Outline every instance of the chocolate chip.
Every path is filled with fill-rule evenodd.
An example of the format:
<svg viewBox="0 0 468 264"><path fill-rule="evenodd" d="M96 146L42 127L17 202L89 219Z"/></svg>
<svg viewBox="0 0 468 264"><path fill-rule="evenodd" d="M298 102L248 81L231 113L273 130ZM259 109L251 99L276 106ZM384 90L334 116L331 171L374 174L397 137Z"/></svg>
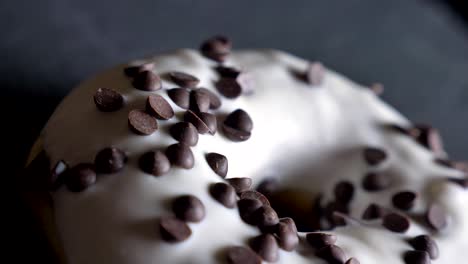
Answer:
<svg viewBox="0 0 468 264"><path fill-rule="evenodd" d="M220 62L224 62L226 59L231 50L231 46L232 46L231 42L227 37L223 36L215 36L203 42L200 48L201 53L205 56L215 61Z"/></svg>
<svg viewBox="0 0 468 264"><path fill-rule="evenodd" d="M262 234L252 239L250 244L252 249L262 258L266 261L271 262L275 262L278 260L279 256L279 250L277 242L274 236L270 234Z"/></svg>
<svg viewBox="0 0 468 264"><path fill-rule="evenodd" d="M134 132L141 135L149 135L153 133L158 129L158 125L156 119L152 117L152 116L141 110L133 110L129 112L128 117L128 121L130 129Z"/></svg>
<svg viewBox="0 0 468 264"><path fill-rule="evenodd" d="M221 77L230 78L237 78L241 73L242 72L238 69L231 67L229 67L220 65L214 68L219 73Z"/></svg>
<svg viewBox="0 0 468 264"><path fill-rule="evenodd" d="M230 139L234 141L244 141L250 138L250 133L253 128L253 123L251 118L246 112L241 109L237 109L228 115L223 124L223 130L225 135Z"/></svg>
<svg viewBox="0 0 468 264"><path fill-rule="evenodd" d="M62 176L66 175L66 172L69 167L63 160L59 160L55 165L50 172L48 180L48 186L49 190L55 191L56 190L64 183L65 177Z"/></svg>
<svg viewBox="0 0 468 264"><path fill-rule="evenodd" d="M202 202L196 197L192 195L185 195L177 197L173 202L172 208L177 218L184 221L193 222L200 222L205 216L205 208Z"/></svg>
<svg viewBox="0 0 468 264"><path fill-rule="evenodd" d="M418 143L432 151L438 155L443 155L445 154L443 142L438 130L429 125L423 124L417 124L410 130L410 134Z"/></svg>
<svg viewBox="0 0 468 264"><path fill-rule="evenodd" d="M227 174L228 170L228 162L227 158L223 155L216 153L209 153L205 155L206 160L211 169L218 175L223 178L225 178Z"/></svg>
<svg viewBox="0 0 468 264"><path fill-rule="evenodd" d="M240 82L239 83L237 79L231 78L222 78L216 82L215 86L220 94L227 98L232 99L234 99L238 97L242 94L243 89Z"/></svg>
<svg viewBox="0 0 468 264"><path fill-rule="evenodd" d="M167 120L173 117L174 116L174 112L172 108L168 102L161 96L156 94L153 94L148 96L146 104L146 111L153 116L158 119Z"/></svg>
<svg viewBox="0 0 468 264"><path fill-rule="evenodd" d="M194 125L188 122L181 122L174 124L170 129L170 133L172 137L180 142L189 146L195 146L198 142L198 132Z"/></svg>
<svg viewBox="0 0 468 264"><path fill-rule="evenodd" d="M93 164L81 163L67 170L65 177L65 183L68 189L73 192L80 192L84 190L92 185L96 182L96 173Z"/></svg>
<svg viewBox="0 0 468 264"><path fill-rule="evenodd" d="M336 243L337 239L336 235L323 233L317 233L313 232L315 233L307 233L306 236L306 240L313 248L318 249L322 248L329 245L333 245Z"/></svg>
<svg viewBox="0 0 468 264"><path fill-rule="evenodd" d="M371 172L366 175L363 180L362 185L365 190L370 191L379 191L388 188L392 183L391 178L387 175L381 173L377 173Z"/></svg>
<svg viewBox="0 0 468 264"><path fill-rule="evenodd" d="M360 264L360 263L357 259L353 258L349 258L351 259L347 260L345 264Z"/></svg>
<svg viewBox="0 0 468 264"><path fill-rule="evenodd" d="M188 109L189 108L190 100L190 93L187 89L183 88L174 88L167 91L168 95L175 104L180 107L184 109Z"/></svg>
<svg viewBox="0 0 468 264"><path fill-rule="evenodd" d="M315 86L317 85L321 85L323 81L325 74L325 70L323 65L319 62L313 62L308 65L308 66L305 73L305 76L308 83Z"/></svg>
<svg viewBox="0 0 468 264"><path fill-rule="evenodd" d="M262 202L260 200L254 199L240 199L238 202L239 213L242 220L247 223L251 225L256 225L255 213L259 208L263 206Z"/></svg>
<svg viewBox="0 0 468 264"><path fill-rule="evenodd" d="M244 177L240 177L238 178L233 178L227 179L227 180L231 186L233 186L236 191L236 193L240 194L241 193L249 190L252 184L252 179L250 178Z"/></svg>
<svg viewBox="0 0 468 264"><path fill-rule="evenodd" d="M352 183L347 181L343 181L338 183L337 183L334 189L334 191L335 199L341 203L347 204L348 203L352 200L354 193L354 187Z"/></svg>
<svg viewBox="0 0 468 264"><path fill-rule="evenodd" d="M299 239L297 233L297 229L293 219L289 218L284 218L280 219L278 224L276 234L278 239L278 243L280 247L286 251L292 251L296 249L299 244Z"/></svg>
<svg viewBox="0 0 468 264"><path fill-rule="evenodd" d="M446 227L448 223L448 218L444 209L440 206L436 204L431 204L433 205L430 205L428 210L426 214L426 220L429 225L436 230L440 230Z"/></svg>
<svg viewBox="0 0 468 264"><path fill-rule="evenodd" d="M430 258L427 252L423 251L408 251L404 253L403 258L406 264L429 264L431 263Z"/></svg>
<svg viewBox="0 0 468 264"><path fill-rule="evenodd" d="M161 80L159 76L150 71L142 71L135 76L133 81L132 83L135 88L140 90L147 91L156 91L161 89L162 85Z"/></svg>
<svg viewBox="0 0 468 264"><path fill-rule="evenodd" d="M184 88L194 88L199 84L200 80L194 76L183 72L177 71L173 71L168 74L171 80L178 85Z"/></svg>
<svg viewBox="0 0 468 264"><path fill-rule="evenodd" d="M261 264L261 260L257 254L253 251L251 249L239 246L232 246L234 247L229 247L227 250L226 258L228 264Z"/></svg>
<svg viewBox="0 0 468 264"><path fill-rule="evenodd" d="M409 229L410 225L409 219L407 217L400 214L394 213L389 213L383 217L383 221L382 225L389 230L393 232L399 233L403 233L407 231Z"/></svg>
<svg viewBox="0 0 468 264"><path fill-rule="evenodd" d="M113 147L108 147L98 152L96 156L94 161L96 172L101 173L114 173L120 171L124 166L127 160L126 154L121 150L117 148Z"/></svg>
<svg viewBox="0 0 468 264"><path fill-rule="evenodd" d="M367 220L372 220L377 219L382 217L384 213L384 209L382 209L379 205L371 203L364 211L362 217L362 219Z"/></svg>
<svg viewBox="0 0 468 264"><path fill-rule="evenodd" d="M215 183L210 186L209 191L212 197L219 202L228 208L234 208L236 203L236 195L235 191L233 187L225 183L217 182L219 183Z"/></svg>
<svg viewBox="0 0 468 264"><path fill-rule="evenodd" d="M339 247L335 245L327 245L316 252L317 257L318 257L326 261L330 264L343 264L346 260L346 256L343 250Z"/></svg>
<svg viewBox="0 0 468 264"><path fill-rule="evenodd" d="M430 236L426 235L421 235L411 239L408 241L411 246L416 250L420 251L424 251L428 253L430 258L433 259L437 259L439 256L439 250L437 244Z"/></svg>
<svg viewBox="0 0 468 264"><path fill-rule="evenodd" d="M136 66L129 66L125 68L124 69L124 73L129 77L134 77L139 73L143 72L144 71L150 71L154 69L154 63L147 63L145 64L144 64Z"/></svg>
<svg viewBox="0 0 468 264"><path fill-rule="evenodd" d="M363 152L364 158L369 165L374 166L382 162L387 158L387 154L386 153L383 149L372 147L366 147Z"/></svg>
<svg viewBox="0 0 468 264"><path fill-rule="evenodd" d="M384 90L384 85L380 83L375 83L370 86L370 90L376 94L376 95L380 95L383 94Z"/></svg>
<svg viewBox="0 0 468 264"><path fill-rule="evenodd" d="M122 108L123 106L124 100L121 94L111 89L105 88L99 88L94 95L94 101L98 109L103 112L111 112L116 111Z"/></svg>
<svg viewBox="0 0 468 264"><path fill-rule="evenodd" d="M187 146L183 144L178 143L168 146L165 153L171 164L171 165L180 167L185 169L189 169L193 168L194 164L194 157L192 152L190 148Z"/></svg>
<svg viewBox="0 0 468 264"><path fill-rule="evenodd" d="M162 151L156 150L158 151L151 151L144 154L140 157L139 161L139 165L140 169L146 173L156 176L160 176L163 175L169 171L171 166L169 160L166 156Z"/></svg>
<svg viewBox="0 0 468 264"><path fill-rule="evenodd" d="M258 209L254 212L254 216L256 225L263 229L269 229L279 223L279 218L275 210L270 206L264 205Z"/></svg>
<svg viewBox="0 0 468 264"><path fill-rule="evenodd" d="M168 242L180 242L185 240L189 238L192 232L189 226L184 222L174 217L168 216L161 218L159 222L159 226L162 239Z"/></svg>
<svg viewBox="0 0 468 264"><path fill-rule="evenodd" d="M274 193L278 188L279 183L277 179L275 178L266 178L268 179L264 179L257 187L257 191L267 196L268 196Z"/></svg>
<svg viewBox="0 0 468 264"><path fill-rule="evenodd" d="M197 129L200 134L204 134L209 133L213 136L216 132L217 128L217 124L216 117L213 115L209 113L204 112L196 113L190 110L188 110L184 115L184 120L193 124Z"/></svg>
<svg viewBox="0 0 468 264"><path fill-rule="evenodd" d="M329 203L328 203L324 210L324 213L326 217L331 224L335 226L341 226L346 225L346 221L340 216L334 213L338 212L344 214L348 214L349 212L349 208L347 204L344 204L337 201L333 201Z"/></svg>
<svg viewBox="0 0 468 264"><path fill-rule="evenodd" d="M253 190L248 190L250 191L246 191L242 193L241 192L240 199L256 199L262 202L263 206L264 205L270 206L270 204L267 198L262 194L258 192Z"/></svg>
<svg viewBox="0 0 468 264"><path fill-rule="evenodd" d="M397 208L403 210L410 210L414 205L417 196L415 192L409 191L403 191L395 194L392 198L392 202L395 208Z"/></svg>
<svg viewBox="0 0 468 264"><path fill-rule="evenodd" d="M197 89L190 92L190 100L189 109L196 113L199 112L207 112L210 108L210 98L208 94L204 92L200 92L199 89Z"/></svg>
<svg viewBox="0 0 468 264"><path fill-rule="evenodd" d="M198 88L196 91L199 93L203 93L207 95L209 98L210 105L209 106L210 109L218 109L222 104L220 99L216 94L209 90L205 88Z"/></svg>

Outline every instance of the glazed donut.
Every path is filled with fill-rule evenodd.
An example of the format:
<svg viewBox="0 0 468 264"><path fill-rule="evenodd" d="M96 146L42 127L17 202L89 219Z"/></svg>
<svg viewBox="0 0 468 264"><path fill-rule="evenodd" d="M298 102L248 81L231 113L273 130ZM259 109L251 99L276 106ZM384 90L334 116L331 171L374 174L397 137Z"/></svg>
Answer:
<svg viewBox="0 0 468 264"><path fill-rule="evenodd" d="M361 86L330 70L320 63L307 61L277 50L231 51L231 42L226 37L215 37L204 42L199 50L184 49L114 67L82 83L61 102L46 125L31 155L31 167L41 163L47 170L40 179L51 198L48 211L42 208L40 214L52 213L43 224L51 227L48 234L58 255L62 256L61 264L234 263L281 263L382 264L463 263L468 242L467 179L460 163L449 161L437 130L429 126L413 124L378 98L382 85Z"/></svg>

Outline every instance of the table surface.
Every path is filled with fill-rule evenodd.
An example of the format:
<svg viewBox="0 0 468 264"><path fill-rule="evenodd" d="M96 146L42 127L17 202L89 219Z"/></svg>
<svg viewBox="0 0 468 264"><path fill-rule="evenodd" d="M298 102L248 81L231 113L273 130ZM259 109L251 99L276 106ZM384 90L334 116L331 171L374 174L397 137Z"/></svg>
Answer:
<svg viewBox="0 0 468 264"><path fill-rule="evenodd" d="M465 136L468 128L468 26L446 6L427 0L334 0L320 1L304 0L276 1L256 0L221 1L215 0L193 1L186 0L166 1L144 0L140 1L48 0L34 1L32 0L0 1L0 22L2 26L0 46L0 86L2 90L3 135L6 142L3 152L6 175L20 167L32 142L61 98L81 80L95 72L130 59L182 47L197 48L202 40L216 33L222 33L231 37L236 48L278 48L311 60L319 60L331 68L363 84L382 82L387 87L382 98L414 121L429 123L440 129L450 155L456 159L468 159L468 140ZM19 233L28 238L27 229ZM31 260L36 256L29 253Z"/></svg>

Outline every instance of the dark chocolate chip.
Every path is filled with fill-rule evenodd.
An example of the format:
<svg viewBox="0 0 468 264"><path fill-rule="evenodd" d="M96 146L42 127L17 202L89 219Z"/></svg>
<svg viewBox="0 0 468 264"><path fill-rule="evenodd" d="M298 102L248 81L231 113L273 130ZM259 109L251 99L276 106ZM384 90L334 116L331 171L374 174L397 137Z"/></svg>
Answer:
<svg viewBox="0 0 468 264"><path fill-rule="evenodd" d="M430 258L427 252L423 251L408 251L404 253L403 258L406 264L429 264L431 263Z"/></svg>
<svg viewBox="0 0 468 264"><path fill-rule="evenodd" d="M257 186L257 191L267 196L271 195L272 194L278 189L279 185L279 183L277 179L275 178L268 178L264 180Z"/></svg>
<svg viewBox="0 0 468 264"><path fill-rule="evenodd" d="M121 94L111 89L105 88L99 88L94 95L94 101L96 105L96 106L100 111L107 112L111 112L116 111L123 107L124 100Z"/></svg>
<svg viewBox="0 0 468 264"><path fill-rule="evenodd" d="M392 202L395 208L397 208L403 210L410 210L414 205L417 197L416 193L415 193L411 191L403 191L395 194L392 198Z"/></svg>
<svg viewBox="0 0 468 264"><path fill-rule="evenodd" d="M142 71L135 76L134 79L132 83L135 88L140 90L147 91L156 91L162 88L162 85L161 80L159 76L150 71Z"/></svg>
<svg viewBox="0 0 468 264"><path fill-rule="evenodd" d="M80 192L84 190L92 185L96 182L96 173L93 164L81 163L77 165L66 171L65 179L65 183L68 189L73 192Z"/></svg>
<svg viewBox="0 0 468 264"><path fill-rule="evenodd" d="M246 191L242 193L241 192L240 199L256 199L262 202L263 206L264 205L270 206L270 204L267 198L262 194L258 192L253 190L248 190L250 191Z"/></svg>
<svg viewBox="0 0 468 264"><path fill-rule="evenodd" d="M371 203L364 211L362 217L362 219L367 220L371 220L378 219L382 217L384 213L384 209L382 209L379 205Z"/></svg>
<svg viewBox="0 0 468 264"><path fill-rule="evenodd" d="M343 250L339 247L335 245L327 245L316 252L317 257L318 257L326 261L330 264L341 264L345 263L346 259L346 256Z"/></svg>
<svg viewBox="0 0 468 264"><path fill-rule="evenodd" d="M271 262L275 262L278 260L279 256L279 248L276 240L274 236L270 234L262 234L252 239L250 244L252 249L263 259L266 261Z"/></svg>
<svg viewBox="0 0 468 264"><path fill-rule="evenodd" d="M438 130L429 125L423 124L419 124L410 129L410 134L418 143L432 151L438 155L443 155L445 154L443 142Z"/></svg>
<svg viewBox="0 0 468 264"><path fill-rule="evenodd" d="M235 189L231 186L225 183L219 182L211 185L210 184L209 191L210 193L213 198L228 208L234 208L236 204L236 196Z"/></svg>
<svg viewBox="0 0 468 264"><path fill-rule="evenodd" d="M184 221L193 222L200 222L205 216L205 208L202 202L196 197L192 195L185 195L177 197L173 202L172 208L177 218Z"/></svg>
<svg viewBox="0 0 468 264"><path fill-rule="evenodd" d="M133 110L129 112L128 117L128 121L130 129L134 132L141 135L149 135L153 133L158 129L158 125L156 119L142 110Z"/></svg>
<svg viewBox="0 0 468 264"><path fill-rule="evenodd" d="M293 219L289 218L283 218L279 220L279 221L276 233L278 239L278 243L280 247L286 251L292 251L296 249L299 244L299 239L297 233L297 229Z"/></svg>
<svg viewBox="0 0 468 264"><path fill-rule="evenodd" d="M430 236L426 235L421 235L411 239L408 241L409 243L415 250L424 251L428 253L430 258L433 259L437 259L439 256L439 250L437 244Z"/></svg>
<svg viewBox="0 0 468 264"><path fill-rule="evenodd" d="M184 115L184 121L192 123L197 129L200 134L204 134L209 133L213 136L216 132L217 128L217 124L216 117L212 114L204 112L196 113L190 110L188 110Z"/></svg>
<svg viewBox="0 0 468 264"><path fill-rule="evenodd" d="M178 85L184 88L194 88L199 84L200 80L194 76L186 73L177 71L169 72L169 76L172 81Z"/></svg>
<svg viewBox="0 0 468 264"><path fill-rule="evenodd" d="M325 74L325 70L323 65L319 62L313 62L308 65L308 66L306 70L305 75L307 82L312 85L318 85L322 84Z"/></svg>
<svg viewBox="0 0 468 264"><path fill-rule="evenodd" d="M175 104L180 107L184 109L188 109L189 108L190 100L190 93L187 89L183 88L174 88L167 91L168 95Z"/></svg>
<svg viewBox="0 0 468 264"><path fill-rule="evenodd" d="M214 68L219 73L221 77L228 78L237 78L241 73L242 72L238 69L231 67L229 67L220 65Z"/></svg>
<svg viewBox="0 0 468 264"><path fill-rule="evenodd" d="M368 191L378 191L383 190L389 187L392 183L392 181L388 174L377 173L371 172L366 175L363 180L362 184L364 189Z"/></svg>
<svg viewBox="0 0 468 264"><path fill-rule="evenodd" d="M189 226L184 222L174 217L168 216L160 218L159 226L162 239L168 242L180 242L185 240L189 238L192 232Z"/></svg>
<svg viewBox="0 0 468 264"><path fill-rule="evenodd" d="M410 226L410 222L408 218L407 217L400 214L394 213L389 213L383 217L383 221L382 225L389 230L393 232L399 233L403 233L407 231L408 230Z"/></svg>
<svg viewBox="0 0 468 264"><path fill-rule="evenodd" d="M253 251L251 249L239 246L232 246L234 247L229 247L227 250L226 259L228 264L261 264L261 260L259 256Z"/></svg>
<svg viewBox="0 0 468 264"><path fill-rule="evenodd" d="M252 184L252 179L250 178L244 177L240 177L238 178L233 178L227 179L227 180L231 186L233 186L236 191L236 193L240 194L241 193L249 190Z"/></svg>
<svg viewBox="0 0 468 264"><path fill-rule="evenodd" d="M443 229L447 226L448 222L448 218L445 210L440 206L436 204L431 204L426 214L426 220L429 225L436 230L439 230Z"/></svg>
<svg viewBox="0 0 468 264"><path fill-rule="evenodd" d="M263 206L262 202L260 200L254 199L240 199L238 202L239 213L242 220L247 223L251 225L256 225L255 213L259 208Z"/></svg>
<svg viewBox="0 0 468 264"><path fill-rule="evenodd" d="M198 132L194 125L188 122L181 122L174 124L170 129L170 133L172 137L180 142L189 146L195 146L198 142Z"/></svg>
<svg viewBox="0 0 468 264"><path fill-rule="evenodd" d="M209 153L205 155L206 160L211 169L218 175L223 178L225 178L227 174L228 170L228 162L227 158L223 155L216 153Z"/></svg>
<svg viewBox="0 0 468 264"><path fill-rule="evenodd" d="M354 187L352 183L347 181L343 181L341 182L340 182L335 185L334 192L335 198L338 202L346 204L350 202L352 200L354 193Z"/></svg>
<svg viewBox="0 0 468 264"><path fill-rule="evenodd" d="M306 236L306 240L313 248L318 249L322 248L328 245L333 245L336 243L337 239L336 235L323 233L317 233L313 232L315 233L307 233Z"/></svg>
<svg viewBox="0 0 468 264"><path fill-rule="evenodd" d="M194 164L194 157L192 152L190 148L187 146L183 144L179 143L168 146L165 153L171 164L171 165L180 167L185 169L189 169L193 168Z"/></svg>
<svg viewBox="0 0 468 264"><path fill-rule="evenodd" d="M232 45L230 40L227 37L223 36L215 36L203 42L200 48L201 53L205 56L215 61L220 62L224 62L226 59L231 50Z"/></svg>
<svg viewBox="0 0 468 264"><path fill-rule="evenodd" d="M226 118L224 122L225 125L242 131L250 132L253 128L253 122L251 118L248 113L241 109L237 109L229 114Z"/></svg>
<svg viewBox="0 0 468 264"><path fill-rule="evenodd" d="M360 262L355 258L351 258L347 260L345 264L360 264Z"/></svg>
<svg viewBox="0 0 468 264"><path fill-rule="evenodd" d="M55 165L50 172L48 180L48 188L53 191L57 190L64 182L66 178L62 176L66 175L66 172L69 167L63 160L59 160Z"/></svg>
<svg viewBox="0 0 468 264"><path fill-rule="evenodd" d="M120 171L124 166L127 160L126 154L121 150L117 148L113 147L108 147L98 152L96 156L94 161L96 172L101 173L114 173Z"/></svg>
<svg viewBox="0 0 468 264"><path fill-rule="evenodd" d="M158 151L151 151L144 154L140 157L139 161L139 165L140 169L146 173L156 176L160 176L163 175L169 171L171 166L169 159L166 156L162 151L156 150Z"/></svg>
<svg viewBox="0 0 468 264"><path fill-rule="evenodd" d="M337 201L333 201L329 203L328 203L324 210L324 213L326 217L330 223L336 226L341 226L346 225L346 221L340 216L334 213L338 212L346 215L347 214L349 213L349 208L347 204L344 204Z"/></svg>
<svg viewBox="0 0 468 264"><path fill-rule="evenodd" d="M363 154L364 158L369 165L374 166L382 162L387 158L387 154L383 149L372 147L366 147L364 150Z"/></svg>
<svg viewBox="0 0 468 264"><path fill-rule="evenodd" d="M158 119L167 120L173 117L174 116L174 112L170 104L161 96L156 94L153 94L148 96L146 104L146 111L153 116Z"/></svg>
<svg viewBox="0 0 468 264"><path fill-rule="evenodd" d="M144 71L152 71L150 70L154 69L154 63L148 63L144 64L136 66L129 66L125 68L124 69L124 73L129 77L134 77L139 73L140 73Z"/></svg>
<svg viewBox="0 0 468 264"><path fill-rule="evenodd" d="M255 211L254 214L255 221L258 226L263 229L268 229L278 224L279 222L279 218L275 210L270 206L264 205Z"/></svg>
<svg viewBox="0 0 468 264"><path fill-rule="evenodd" d="M215 85L219 93L225 97L230 99L234 99L238 97L242 94L243 90L243 88L241 84L237 79L231 78L222 78L216 82Z"/></svg>
<svg viewBox="0 0 468 264"><path fill-rule="evenodd" d="M223 124L222 128L225 136L232 141L236 142L240 142L245 141L249 139L251 135L251 132L248 132L232 128Z"/></svg>
<svg viewBox="0 0 468 264"><path fill-rule="evenodd" d="M198 89L191 91L190 96L190 98L189 109L195 112L207 112L210 108L210 98L208 94L204 92L200 92L199 89Z"/></svg>
<svg viewBox="0 0 468 264"><path fill-rule="evenodd" d="M376 95L380 95L383 94L384 90L384 85L380 83L375 83L370 86L370 90L376 94Z"/></svg>
<svg viewBox="0 0 468 264"><path fill-rule="evenodd" d="M219 109L217 108L221 107L222 103L220 99L216 94L209 90L205 88L198 88L196 91L199 93L203 93L207 95L209 98L210 103L209 108L212 109Z"/></svg>

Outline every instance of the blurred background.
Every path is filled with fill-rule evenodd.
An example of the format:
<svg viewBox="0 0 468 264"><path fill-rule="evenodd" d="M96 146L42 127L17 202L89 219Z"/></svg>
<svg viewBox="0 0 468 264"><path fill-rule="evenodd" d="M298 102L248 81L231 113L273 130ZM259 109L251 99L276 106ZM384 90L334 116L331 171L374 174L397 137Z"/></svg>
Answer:
<svg viewBox="0 0 468 264"><path fill-rule="evenodd" d="M27 151L56 105L81 80L98 71L130 59L182 47L197 48L203 39L220 32L233 40L235 49L264 47L281 49L311 60L319 60L329 67L363 84L382 82L386 87L383 99L414 121L428 123L440 129L451 157L455 159L468 159L468 45L467 0L292 0L286 1L258 0L254 1L186 0L161 1L153 0L128 1L64 0L0 0L0 80L2 107L3 156L4 178L9 179L23 164ZM28 217L14 202L8 210L13 217L8 217L16 229L7 224L4 229L16 230L9 243L13 248L26 248L27 254L15 254L18 263L36 260L44 254L42 248L36 245L39 239L30 235L25 223ZM10 198L17 199L13 193Z"/></svg>

